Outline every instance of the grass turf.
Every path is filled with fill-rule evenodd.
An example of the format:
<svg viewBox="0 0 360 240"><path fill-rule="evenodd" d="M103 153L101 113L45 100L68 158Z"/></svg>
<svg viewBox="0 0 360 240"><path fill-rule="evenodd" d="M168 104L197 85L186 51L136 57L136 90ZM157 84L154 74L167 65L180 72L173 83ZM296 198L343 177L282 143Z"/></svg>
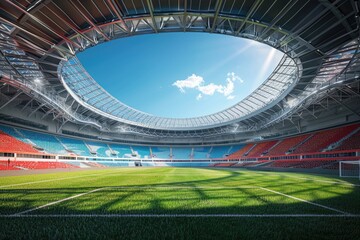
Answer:
<svg viewBox="0 0 360 240"><path fill-rule="evenodd" d="M347 213L352 214L360 214L360 188L358 180L340 179L333 177L294 173L260 172L228 169L178 168L123 168L91 171L71 172L0 178L0 239L103 239L107 238L136 239L267 239L271 238L280 239L360 239L359 217L329 217L322 216L314 217L194 217L171 217L166 214L220 214L243 214L247 215L276 214L312 214L327 215ZM161 217L118 217L127 214L134 216L140 214L165 214ZM20 212L32 210L17 217L8 217ZM97 217L81 216L73 217L79 215L101 214ZM45 217L25 217L29 215L41 215ZM55 203L44 207L47 203ZM74 196L78 197L63 200Z"/></svg>

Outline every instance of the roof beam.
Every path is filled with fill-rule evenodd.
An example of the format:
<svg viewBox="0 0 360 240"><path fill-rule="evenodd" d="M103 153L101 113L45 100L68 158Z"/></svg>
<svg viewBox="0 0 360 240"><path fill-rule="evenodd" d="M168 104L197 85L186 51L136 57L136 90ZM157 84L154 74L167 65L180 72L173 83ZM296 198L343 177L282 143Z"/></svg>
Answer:
<svg viewBox="0 0 360 240"><path fill-rule="evenodd" d="M57 32L50 27L42 21L28 12L24 9L16 4L10 0L4 0L8 3L23 13L28 16L35 21L54 34L65 41L76 46L76 47L80 48L81 46L74 42L69 39L63 35Z"/></svg>
<svg viewBox="0 0 360 240"><path fill-rule="evenodd" d="M123 18L122 14L120 10L114 1L115 0L106 0L106 1L109 5L111 9L115 14L118 18L123 24L127 32L131 32L130 31L126 23Z"/></svg>
<svg viewBox="0 0 360 240"><path fill-rule="evenodd" d="M154 16L153 11L154 10L153 5L151 0L147 0L147 3L149 10L150 15L152 20L153 26L155 32L158 33L158 31L156 21Z"/></svg>
<svg viewBox="0 0 360 240"><path fill-rule="evenodd" d="M222 4L223 0L217 0L216 7L216 9L212 25L211 32L213 33L215 29L217 21L219 14Z"/></svg>
<svg viewBox="0 0 360 240"><path fill-rule="evenodd" d="M86 15L73 1L69 1L71 4L80 14L96 31L101 35L103 36L105 40L109 41L110 39L91 19L87 16ZM82 8L86 8L81 4L82 3L77 0L77 1L81 6Z"/></svg>

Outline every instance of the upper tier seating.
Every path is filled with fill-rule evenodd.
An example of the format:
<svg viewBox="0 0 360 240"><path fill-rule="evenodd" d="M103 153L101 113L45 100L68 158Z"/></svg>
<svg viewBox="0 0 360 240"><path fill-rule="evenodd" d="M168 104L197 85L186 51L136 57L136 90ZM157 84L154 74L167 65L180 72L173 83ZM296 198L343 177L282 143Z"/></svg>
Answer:
<svg viewBox="0 0 360 240"><path fill-rule="evenodd" d="M107 144L99 142L86 141L85 143L86 143L91 150L91 152L95 152L97 157L111 157L111 152L107 145Z"/></svg>
<svg viewBox="0 0 360 240"><path fill-rule="evenodd" d="M44 149L45 152L55 154L66 154L68 153L63 146L53 135L40 133L38 132L30 131L22 129L17 130L22 133L22 135L29 139L38 147Z"/></svg>
<svg viewBox="0 0 360 240"><path fill-rule="evenodd" d="M259 157L264 153L270 149L270 148L278 142L278 140L276 140L274 141L262 142L257 144L252 150L251 148L251 150L246 157Z"/></svg>
<svg viewBox="0 0 360 240"><path fill-rule="evenodd" d="M193 159L208 159L210 155L209 152L211 148L212 147L194 147L193 154Z"/></svg>
<svg viewBox="0 0 360 240"><path fill-rule="evenodd" d="M172 159L190 159L191 152L192 148L186 147L172 147Z"/></svg>
<svg viewBox="0 0 360 240"><path fill-rule="evenodd" d="M166 147L151 147L153 158L169 159L170 157L170 148Z"/></svg>
<svg viewBox="0 0 360 240"><path fill-rule="evenodd" d="M225 155L228 155L232 147L230 146L216 146L212 147L210 154L210 158L216 159L219 158L223 158L227 156Z"/></svg>
<svg viewBox="0 0 360 240"><path fill-rule="evenodd" d="M148 146L132 146L133 151L136 156L140 158L144 158L146 159L151 158L150 154L150 150Z"/></svg>
<svg viewBox="0 0 360 240"><path fill-rule="evenodd" d="M360 149L360 131L359 129L356 133L342 142L341 145L334 149L332 150L335 151L349 150L356 149Z"/></svg>
<svg viewBox="0 0 360 240"><path fill-rule="evenodd" d="M61 142L67 149L68 150L75 154L79 156L86 156L90 157L93 156L90 152L86 145L85 145L84 141L76 139L67 138L63 137L60 137L58 138Z"/></svg>
<svg viewBox="0 0 360 240"><path fill-rule="evenodd" d="M310 136L310 134L306 134L304 135L293 137L287 138L283 140L277 145L271 149L270 148L269 152L265 155L268 156L285 155L290 149L296 146Z"/></svg>
<svg viewBox="0 0 360 240"><path fill-rule="evenodd" d="M17 139L25 143L27 143L33 145L32 142L29 142L29 139L26 138L22 135L21 134L19 130L21 130L16 128L0 125L0 130L9 135L16 138Z"/></svg>
<svg viewBox="0 0 360 240"><path fill-rule="evenodd" d="M132 156L132 152L130 146L116 144L113 144L109 145L118 158L131 158Z"/></svg>
<svg viewBox="0 0 360 240"><path fill-rule="evenodd" d="M346 126L333 129L326 130L315 133L311 138L298 147L297 147L293 153L303 153L320 152L325 148L331 144L338 141L346 136L359 127L357 123L354 125Z"/></svg>
<svg viewBox="0 0 360 240"><path fill-rule="evenodd" d="M27 144L7 134L2 131L0 131L0 152L4 152L31 153L41 153L35 149L29 144Z"/></svg>
<svg viewBox="0 0 360 240"><path fill-rule="evenodd" d="M239 159L244 156L244 154L248 152L251 148L252 146L253 148L254 144L248 144L244 146L244 147L237 151L233 153L228 156L228 159Z"/></svg>

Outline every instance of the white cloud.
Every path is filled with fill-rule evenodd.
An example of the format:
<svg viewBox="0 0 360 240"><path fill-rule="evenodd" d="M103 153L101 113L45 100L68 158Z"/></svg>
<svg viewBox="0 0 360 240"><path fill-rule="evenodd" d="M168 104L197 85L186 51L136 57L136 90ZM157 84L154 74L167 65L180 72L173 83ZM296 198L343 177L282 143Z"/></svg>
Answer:
<svg viewBox="0 0 360 240"><path fill-rule="evenodd" d="M202 86L199 86L198 89L200 92L206 95L212 95L216 92L220 92L220 94L223 90L223 86L221 85L217 85L213 83L210 83L210 84Z"/></svg>
<svg viewBox="0 0 360 240"><path fill-rule="evenodd" d="M186 79L184 80L179 80L175 81L172 85L178 87L181 92L185 92L184 88L196 88L200 86L204 81L202 77L201 76L197 76L194 74L193 74Z"/></svg>
<svg viewBox="0 0 360 240"><path fill-rule="evenodd" d="M229 100L231 100L235 98L235 96L234 95L230 95L226 98Z"/></svg>
<svg viewBox="0 0 360 240"><path fill-rule="evenodd" d="M180 91L184 93L186 88L190 89L194 89L200 92L195 99L199 100L204 96L202 95L207 95L211 96L215 93L219 93L223 95L228 99L230 100L235 98L235 96L231 94L234 92L235 88L235 82L238 81L239 83L243 83L244 81L238 76L233 72L229 72L227 75L226 81L226 85L210 83L205 85L205 81L204 81L203 77L193 74L186 79L184 80L179 80L175 81L172 85L178 87Z"/></svg>

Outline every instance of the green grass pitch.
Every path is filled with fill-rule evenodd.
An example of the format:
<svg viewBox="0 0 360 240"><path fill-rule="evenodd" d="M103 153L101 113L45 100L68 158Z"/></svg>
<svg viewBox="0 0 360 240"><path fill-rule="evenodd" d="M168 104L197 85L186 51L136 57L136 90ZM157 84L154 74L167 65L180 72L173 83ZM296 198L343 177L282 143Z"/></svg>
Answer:
<svg viewBox="0 0 360 240"><path fill-rule="evenodd" d="M233 169L197 168L115 168L109 169L7 177L0 177L0 239L337 239L360 239L360 182L356 179L340 179L335 177L298 173L287 173L252 171Z"/></svg>

